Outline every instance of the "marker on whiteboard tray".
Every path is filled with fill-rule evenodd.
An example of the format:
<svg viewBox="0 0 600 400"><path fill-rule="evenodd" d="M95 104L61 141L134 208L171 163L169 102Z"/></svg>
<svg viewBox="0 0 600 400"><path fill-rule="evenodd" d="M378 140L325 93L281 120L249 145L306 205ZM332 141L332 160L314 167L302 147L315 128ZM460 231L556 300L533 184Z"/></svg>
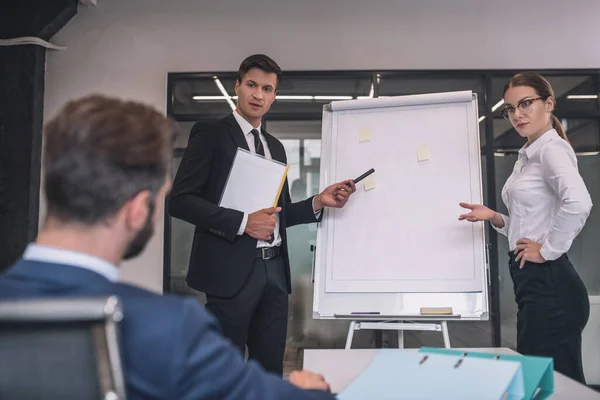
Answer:
<svg viewBox="0 0 600 400"><path fill-rule="evenodd" d="M380 315L380 312L351 312L351 315Z"/></svg>
<svg viewBox="0 0 600 400"><path fill-rule="evenodd" d="M357 178L352 181L356 184L368 176L375 172L375 171L372 167L371 169L363 174ZM347 186L350 186L348 183Z"/></svg>

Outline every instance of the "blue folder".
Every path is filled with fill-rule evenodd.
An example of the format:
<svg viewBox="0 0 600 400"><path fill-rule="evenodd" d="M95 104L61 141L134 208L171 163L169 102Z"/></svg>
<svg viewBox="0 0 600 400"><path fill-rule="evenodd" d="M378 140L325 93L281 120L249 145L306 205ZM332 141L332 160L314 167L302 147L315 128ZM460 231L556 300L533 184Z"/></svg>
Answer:
<svg viewBox="0 0 600 400"><path fill-rule="evenodd" d="M506 361L519 362L522 366L525 390L523 399L529 400L531 399L540 400L547 399L554 391L554 373L553 359L548 357L497 354L492 353L468 352L467 357L482 359L491 359L497 361ZM465 351L453 349L435 348L430 348L424 347L419 350L420 353L431 354L439 354L461 356L465 353Z"/></svg>

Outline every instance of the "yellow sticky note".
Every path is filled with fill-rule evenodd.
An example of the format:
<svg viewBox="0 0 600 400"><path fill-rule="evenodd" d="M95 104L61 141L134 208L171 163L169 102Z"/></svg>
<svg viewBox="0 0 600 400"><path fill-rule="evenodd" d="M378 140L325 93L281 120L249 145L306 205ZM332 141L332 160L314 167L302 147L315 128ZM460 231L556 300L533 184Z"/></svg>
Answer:
<svg viewBox="0 0 600 400"><path fill-rule="evenodd" d="M370 127L361 127L359 131L359 142L361 142L370 141L371 137Z"/></svg>
<svg viewBox="0 0 600 400"><path fill-rule="evenodd" d="M374 189L376 187L375 172L364 179L364 187L366 191Z"/></svg>
<svg viewBox="0 0 600 400"><path fill-rule="evenodd" d="M417 148L417 159L419 162L429 160L430 158L430 150L429 145L422 145Z"/></svg>

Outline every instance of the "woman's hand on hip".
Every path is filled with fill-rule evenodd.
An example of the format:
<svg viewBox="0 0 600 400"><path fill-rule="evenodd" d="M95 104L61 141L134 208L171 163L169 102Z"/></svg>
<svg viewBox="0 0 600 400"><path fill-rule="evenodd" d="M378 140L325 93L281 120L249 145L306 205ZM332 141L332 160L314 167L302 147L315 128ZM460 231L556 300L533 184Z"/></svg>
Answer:
<svg viewBox="0 0 600 400"><path fill-rule="evenodd" d="M543 263L547 261L542 257L540 251L543 244L524 238L522 238L517 241L517 245L515 251L516 256L515 261L520 262L520 269L522 269L527 261L535 263Z"/></svg>

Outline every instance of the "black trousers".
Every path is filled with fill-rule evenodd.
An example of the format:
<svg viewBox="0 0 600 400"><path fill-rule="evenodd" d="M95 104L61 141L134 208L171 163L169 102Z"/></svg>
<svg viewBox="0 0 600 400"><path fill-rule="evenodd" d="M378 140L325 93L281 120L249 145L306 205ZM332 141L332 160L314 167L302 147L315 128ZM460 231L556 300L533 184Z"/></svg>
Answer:
<svg viewBox="0 0 600 400"><path fill-rule="evenodd" d="M207 295L207 302L206 307L218 320L225 336L231 340L244 356L247 344L249 358L256 360L268 371L283 376L283 361L286 343L288 308L288 294L286 285L285 266L282 256L278 256L272 259L264 260L256 258L251 273L241 290L233 298L221 298Z"/></svg>
<svg viewBox="0 0 600 400"><path fill-rule="evenodd" d="M526 355L553 357L555 370L584 384L585 380L582 363L582 332L589 318L590 306L586 287L565 254L556 260L539 264L527 262L521 270L513 252L509 252L509 266L514 285L515 298L518 306L517 321L517 352Z"/></svg>

